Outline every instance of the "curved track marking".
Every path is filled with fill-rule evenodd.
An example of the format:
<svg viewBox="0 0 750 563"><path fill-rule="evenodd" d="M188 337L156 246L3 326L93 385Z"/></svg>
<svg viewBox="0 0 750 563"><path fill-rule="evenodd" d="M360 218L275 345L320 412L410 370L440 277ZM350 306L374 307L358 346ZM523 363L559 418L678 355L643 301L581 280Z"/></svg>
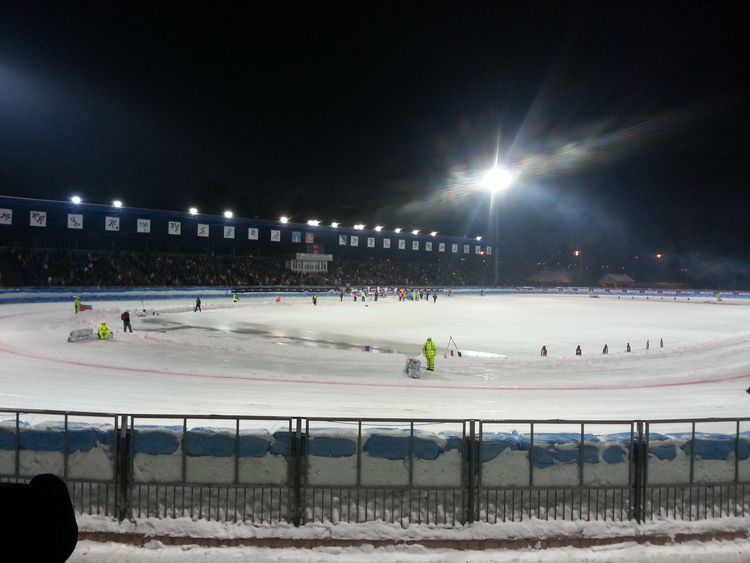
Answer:
<svg viewBox="0 0 750 563"><path fill-rule="evenodd" d="M229 376L184 373L169 371L141 369L92 364L67 360L59 360L37 356L0 348L0 352L7 354L48 363L125 372L196 378L291 384L342 386L374 388L454 390L513 391L606 391L651 389L710 384L750 378L750 374L712 379L656 384L629 386L603 387L498 387L423 385L417 387L411 385L318 381Z"/></svg>

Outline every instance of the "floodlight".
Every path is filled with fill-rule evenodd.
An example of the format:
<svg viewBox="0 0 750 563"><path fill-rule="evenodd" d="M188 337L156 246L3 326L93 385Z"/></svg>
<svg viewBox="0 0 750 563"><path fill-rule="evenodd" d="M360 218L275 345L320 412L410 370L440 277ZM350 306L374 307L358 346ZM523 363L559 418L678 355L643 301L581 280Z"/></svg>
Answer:
<svg viewBox="0 0 750 563"><path fill-rule="evenodd" d="M114 200L112 205L117 208L122 207L122 202L118 200Z"/></svg>
<svg viewBox="0 0 750 563"><path fill-rule="evenodd" d="M434 237L435 236L438 234L437 231L433 231L429 234Z"/></svg>
<svg viewBox="0 0 750 563"><path fill-rule="evenodd" d="M318 226L320 223L320 221L318 220L308 220L307 224L311 226Z"/></svg>
<svg viewBox="0 0 750 563"><path fill-rule="evenodd" d="M374 229L375 231L380 232L383 228L384 227L377 225Z"/></svg>
<svg viewBox="0 0 750 563"><path fill-rule="evenodd" d="M192 207L189 209L189 213L192 215L196 215L198 213L198 209L194 207Z"/></svg>
<svg viewBox="0 0 750 563"><path fill-rule="evenodd" d="M78 196L73 196L71 199L72 203L77 204L81 203L81 198Z"/></svg>
<svg viewBox="0 0 750 563"><path fill-rule="evenodd" d="M331 227L336 228L340 225L339 224L338 222L332 222L331 225Z"/></svg>
<svg viewBox="0 0 750 563"><path fill-rule="evenodd" d="M476 239L477 241L481 241L482 237L483 236L477 236Z"/></svg>
<svg viewBox="0 0 750 563"><path fill-rule="evenodd" d="M365 225L363 224L357 224L352 227L356 230L363 230L365 227Z"/></svg>
<svg viewBox="0 0 750 563"><path fill-rule="evenodd" d="M231 218L233 217L233 213L230 211L226 211L225 210L224 215L227 218Z"/></svg>
<svg viewBox="0 0 750 563"><path fill-rule="evenodd" d="M395 229L394 230L395 233L399 233L403 230L401 228L397 228Z"/></svg>
<svg viewBox="0 0 750 563"><path fill-rule="evenodd" d="M415 235L419 234L419 230L416 229L412 231L412 234Z"/></svg>
<svg viewBox="0 0 750 563"><path fill-rule="evenodd" d="M485 175L482 181L483 186L493 192L498 190L507 188L513 181L513 175L506 169L496 167L489 170Z"/></svg>
<svg viewBox="0 0 750 563"><path fill-rule="evenodd" d="M288 217L284 216L283 215L280 219L280 221L283 225L284 224L288 223L289 219Z"/></svg>

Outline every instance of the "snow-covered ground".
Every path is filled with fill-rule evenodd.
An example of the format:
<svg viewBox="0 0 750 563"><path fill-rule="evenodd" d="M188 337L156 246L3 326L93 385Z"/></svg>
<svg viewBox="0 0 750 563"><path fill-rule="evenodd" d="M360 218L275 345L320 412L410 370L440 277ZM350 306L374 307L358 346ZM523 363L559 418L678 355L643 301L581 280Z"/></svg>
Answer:
<svg viewBox="0 0 750 563"><path fill-rule="evenodd" d="M440 295L437 301L400 302L394 297L363 303L326 294L314 306L309 297L244 296L238 304L227 299L203 300L203 312L194 312L192 300L94 302L94 309L74 315L72 303L10 304L0 306L0 408L45 409L141 414L212 414L268 416L397 418L614 420L748 416L750 375L750 300L662 299L543 295ZM616 548L519 552L462 552L419 548L294 550L173 548L152 544L149 549L82 542L70 561L230 561L246 557L256 561L444 561L708 561L747 561L750 557L749 543L734 541L666 548L621 544ZM439 346L435 372L422 371L422 379L408 379L403 370L406 359L417 357L427 335ZM66 342L71 329L96 326L104 320L116 331L111 341ZM125 308L130 310L134 333L123 333L119 315ZM549 534L563 523L544 523ZM682 524L674 523L670 533L678 532ZM458 349L447 347L452 336ZM538 355L543 344L549 356ZM579 344L584 354L574 355ZM609 355L600 353L607 343Z"/></svg>

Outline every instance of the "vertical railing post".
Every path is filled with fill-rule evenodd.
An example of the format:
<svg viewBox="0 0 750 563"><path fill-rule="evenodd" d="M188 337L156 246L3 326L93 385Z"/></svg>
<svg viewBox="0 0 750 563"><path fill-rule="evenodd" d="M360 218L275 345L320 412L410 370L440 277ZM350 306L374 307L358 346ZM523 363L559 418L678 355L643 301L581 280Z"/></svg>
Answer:
<svg viewBox="0 0 750 563"><path fill-rule="evenodd" d="M464 484L466 492L466 512L463 524L474 522L475 514L476 477L478 470L477 458L476 425L476 421L470 419L468 435L464 434L463 449Z"/></svg>
<svg viewBox="0 0 750 563"><path fill-rule="evenodd" d="M302 419L296 418L296 426L292 440L291 446L292 466L292 505L291 509L292 523L295 527L300 527L302 518L302 458L304 454L303 450Z"/></svg>
<svg viewBox="0 0 750 563"><path fill-rule="evenodd" d="M644 514L646 493L646 476L647 448L648 446L644 437L644 425L643 421L636 421L636 434L632 440L632 458L631 463L634 469L633 475L632 490L633 501L632 518L639 524L643 522L644 518Z"/></svg>
<svg viewBox="0 0 750 563"><path fill-rule="evenodd" d="M131 483L132 453L132 431L128 427L128 415L121 415L120 426L116 430L115 448L116 446L115 460L116 518L121 522L130 517L130 501L129 494Z"/></svg>

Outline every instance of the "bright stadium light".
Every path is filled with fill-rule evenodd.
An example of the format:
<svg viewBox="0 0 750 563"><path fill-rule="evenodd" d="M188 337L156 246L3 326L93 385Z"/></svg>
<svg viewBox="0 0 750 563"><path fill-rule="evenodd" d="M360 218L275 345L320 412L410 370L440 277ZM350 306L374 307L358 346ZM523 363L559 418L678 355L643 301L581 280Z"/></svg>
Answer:
<svg viewBox="0 0 750 563"><path fill-rule="evenodd" d="M352 227L356 230L364 230L365 226L365 224L357 224Z"/></svg>
<svg viewBox="0 0 750 563"><path fill-rule="evenodd" d="M225 217L228 218L232 218L233 216L233 215L232 211L225 211L224 214Z"/></svg>
<svg viewBox="0 0 750 563"><path fill-rule="evenodd" d="M289 219L288 217L284 216L283 215L280 219L280 221L283 225L284 224L288 223Z"/></svg>
<svg viewBox="0 0 750 563"><path fill-rule="evenodd" d="M482 237L483 236L477 236L476 239L477 241L481 241Z"/></svg>
<svg viewBox="0 0 750 563"><path fill-rule="evenodd" d="M429 234L434 237L435 236L439 233L437 231L433 231Z"/></svg>
<svg viewBox="0 0 750 563"><path fill-rule="evenodd" d="M417 229L416 229L412 231L412 234L415 235L419 234L419 230Z"/></svg>
<svg viewBox="0 0 750 563"><path fill-rule="evenodd" d="M397 228L395 229L394 230L395 233L399 233L403 230L401 228Z"/></svg>
<svg viewBox="0 0 750 563"><path fill-rule="evenodd" d="M198 209L194 207L192 207L189 209L189 213L192 215L194 215L198 214Z"/></svg>
<svg viewBox="0 0 750 563"><path fill-rule="evenodd" d="M81 203L82 199L78 196L73 196L71 199L72 203L77 204Z"/></svg>
<svg viewBox="0 0 750 563"><path fill-rule="evenodd" d="M339 222L332 222L331 225L331 227L336 228L339 226Z"/></svg>
<svg viewBox="0 0 750 563"><path fill-rule="evenodd" d="M485 175L482 181L482 186L493 192L504 189L510 186L513 181L513 176L507 169L496 167L489 170Z"/></svg>
<svg viewBox="0 0 750 563"><path fill-rule="evenodd" d="M311 226L318 226L320 223L320 221L318 220L308 220L307 224Z"/></svg>
<svg viewBox="0 0 750 563"><path fill-rule="evenodd" d="M379 225L375 227L374 230L378 232L382 231L383 228L384 227Z"/></svg>
<svg viewBox="0 0 750 563"><path fill-rule="evenodd" d="M118 200L114 200L112 205L118 208L123 206L122 202Z"/></svg>

